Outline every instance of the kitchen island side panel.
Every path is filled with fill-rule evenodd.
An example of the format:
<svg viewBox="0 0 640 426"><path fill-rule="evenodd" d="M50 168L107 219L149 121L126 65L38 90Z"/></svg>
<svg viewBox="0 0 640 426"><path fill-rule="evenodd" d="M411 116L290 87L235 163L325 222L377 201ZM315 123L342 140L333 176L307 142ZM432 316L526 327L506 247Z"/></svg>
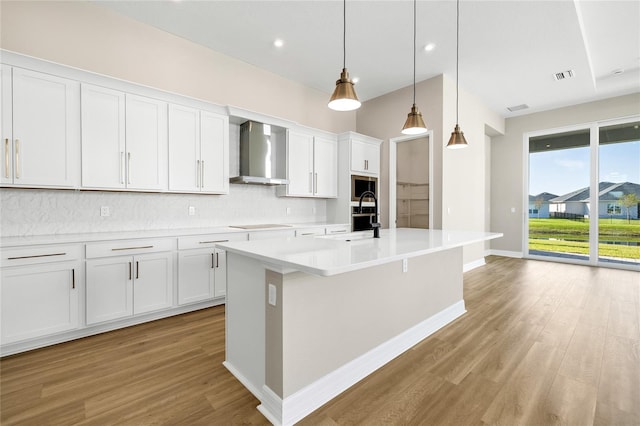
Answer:
<svg viewBox="0 0 640 426"><path fill-rule="evenodd" d="M263 264L247 257L230 252L227 252L227 288L225 313L226 317L226 359L224 364L257 398L261 398L262 390L265 380L265 271Z"/></svg>
<svg viewBox="0 0 640 426"><path fill-rule="evenodd" d="M282 386L282 397L286 398L360 356L457 303L463 302L462 248L459 247L408 259L408 272L403 272L402 260L382 265L328 277L321 277L298 272L283 274L280 295L282 310L281 318L267 316L267 328L282 328L281 341L266 341L267 365L283 365ZM277 385L268 381L266 386ZM267 311L275 308L266 305ZM281 361L273 358L282 357Z"/></svg>

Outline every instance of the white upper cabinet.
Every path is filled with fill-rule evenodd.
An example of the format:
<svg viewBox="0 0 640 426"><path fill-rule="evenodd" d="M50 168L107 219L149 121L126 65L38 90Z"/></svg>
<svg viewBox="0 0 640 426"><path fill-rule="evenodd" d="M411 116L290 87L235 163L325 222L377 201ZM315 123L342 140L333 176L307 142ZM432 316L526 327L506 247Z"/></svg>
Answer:
<svg viewBox="0 0 640 426"><path fill-rule="evenodd" d="M314 184L313 167L314 166L313 157L314 137L310 135L290 130L287 133L287 177L289 181L287 188L287 195L292 196L302 196L309 197L313 196L313 188Z"/></svg>
<svg viewBox="0 0 640 426"><path fill-rule="evenodd" d="M82 84L82 186L86 188L117 189L128 189L152 191L167 190L167 103L160 101L92 85Z"/></svg>
<svg viewBox="0 0 640 426"><path fill-rule="evenodd" d="M314 173L315 183L314 194L319 197L324 197L329 198L337 196L337 140L320 137L314 137Z"/></svg>
<svg viewBox="0 0 640 426"><path fill-rule="evenodd" d="M78 82L37 72L2 65L2 169L1 182L6 185L34 187L59 187L64 188L77 186L79 174L80 135L79 108L80 99Z"/></svg>
<svg viewBox="0 0 640 426"><path fill-rule="evenodd" d="M379 142L371 142L367 140L353 137L351 140L351 169L353 173L358 173L370 175L379 175L380 171L380 146Z"/></svg>
<svg viewBox="0 0 640 426"><path fill-rule="evenodd" d="M149 190L156 190L161 191L167 189L167 103L157 100L140 96L127 94L125 98L126 119L125 134L127 151L126 156L126 180L128 189Z"/></svg>
<svg viewBox="0 0 640 426"><path fill-rule="evenodd" d="M228 193L229 186L228 157L228 117L180 105L169 105L169 191L220 193Z"/></svg>
<svg viewBox="0 0 640 426"><path fill-rule="evenodd" d="M289 181L286 191L287 196L329 198L337 197L337 139L321 136L315 136L311 134L293 130L289 130L287 140L287 177Z"/></svg>
<svg viewBox="0 0 640 426"><path fill-rule="evenodd" d="M125 138L125 95L121 92L105 88L89 85L83 83L81 88L82 152L82 186L92 188L111 188L126 189L124 157L126 153Z"/></svg>

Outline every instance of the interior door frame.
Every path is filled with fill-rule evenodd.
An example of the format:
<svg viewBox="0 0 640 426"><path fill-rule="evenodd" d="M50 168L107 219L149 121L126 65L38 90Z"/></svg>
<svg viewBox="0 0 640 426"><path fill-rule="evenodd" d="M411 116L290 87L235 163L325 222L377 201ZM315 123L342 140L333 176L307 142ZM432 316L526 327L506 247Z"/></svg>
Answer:
<svg viewBox="0 0 640 426"><path fill-rule="evenodd" d="M389 139L389 203L389 229L396 228L397 214L396 196L397 174L397 144L427 137L429 145L429 229L433 229L433 148L434 144L433 134L433 130L428 130L427 132L419 135L410 135L395 137Z"/></svg>

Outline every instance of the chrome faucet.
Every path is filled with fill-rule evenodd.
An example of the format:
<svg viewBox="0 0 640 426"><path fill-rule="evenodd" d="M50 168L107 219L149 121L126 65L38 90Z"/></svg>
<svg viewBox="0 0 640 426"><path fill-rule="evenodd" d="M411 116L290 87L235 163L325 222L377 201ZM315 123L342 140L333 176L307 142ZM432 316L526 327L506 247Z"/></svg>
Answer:
<svg viewBox="0 0 640 426"><path fill-rule="evenodd" d="M362 214L362 206L363 198L369 196L374 199L375 207L375 219L370 223L373 229L374 234L373 235L374 238L380 238L379 231L381 224L377 222L378 218L378 202L375 194L371 191L365 191L360 195L359 202L358 211Z"/></svg>

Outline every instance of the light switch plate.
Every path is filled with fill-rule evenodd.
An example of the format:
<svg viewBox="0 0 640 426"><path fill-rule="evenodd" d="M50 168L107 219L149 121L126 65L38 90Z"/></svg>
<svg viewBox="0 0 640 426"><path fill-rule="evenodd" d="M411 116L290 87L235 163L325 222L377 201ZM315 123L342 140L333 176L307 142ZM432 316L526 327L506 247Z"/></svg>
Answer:
<svg viewBox="0 0 640 426"><path fill-rule="evenodd" d="M403 259L402 262L402 267L403 273L409 272L408 271L408 259Z"/></svg>
<svg viewBox="0 0 640 426"><path fill-rule="evenodd" d="M195 207L193 206L189 206L188 209L188 215L191 216L195 215Z"/></svg>
<svg viewBox="0 0 640 426"><path fill-rule="evenodd" d="M102 217L106 217L110 216L110 210L109 206L101 206L100 211L100 216Z"/></svg>

